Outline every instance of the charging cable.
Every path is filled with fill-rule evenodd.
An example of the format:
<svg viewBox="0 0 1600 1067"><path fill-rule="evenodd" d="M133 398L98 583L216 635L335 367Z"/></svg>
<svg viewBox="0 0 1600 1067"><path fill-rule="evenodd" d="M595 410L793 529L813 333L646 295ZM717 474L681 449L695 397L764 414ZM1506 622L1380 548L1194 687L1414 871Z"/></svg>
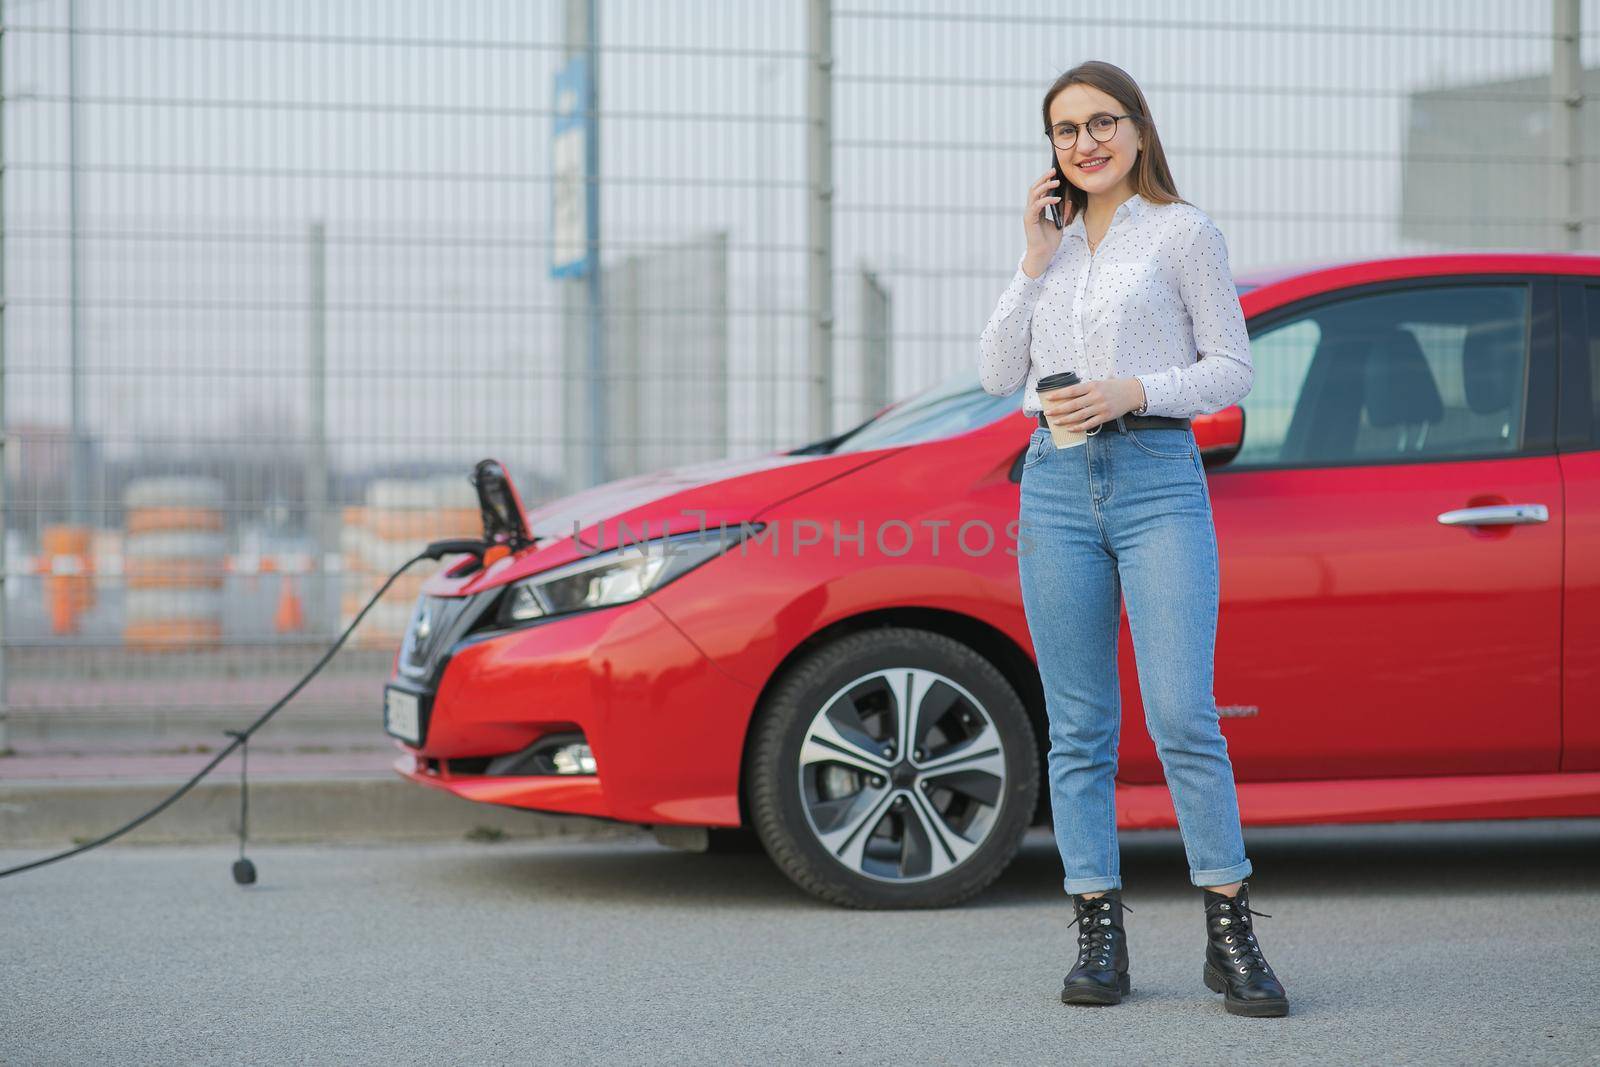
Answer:
<svg viewBox="0 0 1600 1067"><path fill-rule="evenodd" d="M239 830L240 856L233 866L234 879L240 885L254 883L256 876L254 865L244 855L247 810L246 752L244 748L251 735L292 699L329 661L368 612L401 574L414 564L425 559L440 559L445 555L466 553L480 559L492 546L489 542L477 540L444 540L431 543L427 549L403 563L371 597L324 655L299 682L244 730L225 732L233 739L200 771L157 805L124 825L101 837L71 849L24 864L0 870L0 878L17 874L68 858L110 842L154 817L178 800L237 748L241 750L241 809Z"/></svg>

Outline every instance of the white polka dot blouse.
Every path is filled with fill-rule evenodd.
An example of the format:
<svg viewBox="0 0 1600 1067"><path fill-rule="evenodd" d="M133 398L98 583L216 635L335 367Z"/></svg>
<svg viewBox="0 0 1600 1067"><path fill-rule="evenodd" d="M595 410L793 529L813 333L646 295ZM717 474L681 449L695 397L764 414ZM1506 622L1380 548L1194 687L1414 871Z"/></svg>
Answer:
<svg viewBox="0 0 1600 1067"><path fill-rule="evenodd" d="M1154 204L1135 193L1117 208L1103 241L1090 256L1082 213L1067 227L1052 261L1037 279L1018 268L980 337L980 380L987 393L1004 397L1025 383L1023 413L1035 418L1042 407L1035 387L1039 377L1071 368L1084 381L1136 376L1143 384L1147 398L1146 414L1184 418L1217 411L1241 401L1254 383L1245 319L1234 285L1224 235L1203 211L1186 203Z"/></svg>

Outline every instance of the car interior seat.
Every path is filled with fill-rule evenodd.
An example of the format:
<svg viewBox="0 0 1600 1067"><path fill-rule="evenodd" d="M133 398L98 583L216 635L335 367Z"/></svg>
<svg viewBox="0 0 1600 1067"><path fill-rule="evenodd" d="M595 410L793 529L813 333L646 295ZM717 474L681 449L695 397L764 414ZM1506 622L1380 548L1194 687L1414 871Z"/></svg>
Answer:
<svg viewBox="0 0 1600 1067"><path fill-rule="evenodd" d="M1431 369L1415 335L1408 330L1393 328L1377 337L1363 369L1364 403L1369 426L1382 429L1394 428L1393 453L1401 455L1421 452L1425 445L1429 427L1441 421L1444 414L1443 402ZM1385 450L1362 449L1366 455L1383 455Z"/></svg>
<svg viewBox="0 0 1600 1067"><path fill-rule="evenodd" d="M1497 443L1512 441L1513 448L1520 439L1519 427L1513 426L1513 420L1520 414L1525 345L1523 320L1491 320L1474 324L1464 339L1462 354L1463 383L1466 402L1471 412L1480 415L1503 414L1495 433Z"/></svg>

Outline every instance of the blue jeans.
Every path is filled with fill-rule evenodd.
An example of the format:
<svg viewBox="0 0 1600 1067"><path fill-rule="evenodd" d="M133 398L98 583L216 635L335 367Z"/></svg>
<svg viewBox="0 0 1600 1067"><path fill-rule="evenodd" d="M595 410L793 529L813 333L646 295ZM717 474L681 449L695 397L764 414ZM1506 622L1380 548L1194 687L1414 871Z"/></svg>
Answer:
<svg viewBox="0 0 1600 1067"><path fill-rule="evenodd" d="M1126 599L1145 720L1165 771L1194 886L1215 886L1241 880L1253 870L1244 849L1234 778L1213 693L1215 639L1219 601L1218 553L1208 485L1193 431L1175 426L1121 431L1106 425L1077 447L1058 450L1042 426L1031 437L1021 476L1018 557L1024 608L1044 690L1049 724L1048 779L1056 840L1064 866L1066 893L1085 893L1121 887L1114 790L1122 709L1117 657L1121 602Z"/></svg>

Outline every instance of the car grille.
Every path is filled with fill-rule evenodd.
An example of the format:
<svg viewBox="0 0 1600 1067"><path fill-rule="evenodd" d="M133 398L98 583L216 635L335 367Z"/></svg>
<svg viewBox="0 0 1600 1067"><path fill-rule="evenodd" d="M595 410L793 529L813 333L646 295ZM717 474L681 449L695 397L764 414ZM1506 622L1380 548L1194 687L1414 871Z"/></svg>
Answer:
<svg viewBox="0 0 1600 1067"><path fill-rule="evenodd" d="M431 680L453 646L468 631L479 615L487 598L484 594L462 597L446 597L420 594L402 640L398 669L409 678L425 682Z"/></svg>

